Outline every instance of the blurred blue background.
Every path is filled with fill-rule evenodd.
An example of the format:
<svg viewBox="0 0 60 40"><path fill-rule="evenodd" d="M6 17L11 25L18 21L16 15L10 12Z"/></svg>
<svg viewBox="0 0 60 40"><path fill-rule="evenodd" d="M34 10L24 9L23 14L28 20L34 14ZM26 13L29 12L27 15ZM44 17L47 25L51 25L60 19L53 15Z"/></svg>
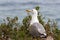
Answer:
<svg viewBox="0 0 60 40"><path fill-rule="evenodd" d="M35 7L36 6L40 6L40 11L43 16L47 18L45 19L51 18L49 19L54 19L58 22L58 26L60 26L60 0L0 0L0 23L1 23L3 22L1 21L7 17L13 17L18 16L20 24L22 21L22 20L26 15L27 17L27 15L25 10L27 9L31 9Z"/></svg>

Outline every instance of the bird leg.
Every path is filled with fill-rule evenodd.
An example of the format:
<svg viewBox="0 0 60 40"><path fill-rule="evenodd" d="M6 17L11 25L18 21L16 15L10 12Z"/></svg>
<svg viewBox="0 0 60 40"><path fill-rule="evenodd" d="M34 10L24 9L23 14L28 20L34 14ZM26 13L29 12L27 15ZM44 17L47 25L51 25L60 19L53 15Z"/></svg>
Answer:
<svg viewBox="0 0 60 40"><path fill-rule="evenodd" d="M37 40L37 38L35 37L33 37L33 40Z"/></svg>

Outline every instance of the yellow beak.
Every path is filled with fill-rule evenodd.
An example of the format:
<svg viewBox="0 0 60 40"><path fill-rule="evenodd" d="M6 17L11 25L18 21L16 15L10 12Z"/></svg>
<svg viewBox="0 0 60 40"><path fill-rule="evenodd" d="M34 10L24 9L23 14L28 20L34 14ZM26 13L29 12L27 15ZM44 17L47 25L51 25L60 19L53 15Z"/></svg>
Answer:
<svg viewBox="0 0 60 40"><path fill-rule="evenodd" d="M26 12L31 12L31 10L26 10Z"/></svg>

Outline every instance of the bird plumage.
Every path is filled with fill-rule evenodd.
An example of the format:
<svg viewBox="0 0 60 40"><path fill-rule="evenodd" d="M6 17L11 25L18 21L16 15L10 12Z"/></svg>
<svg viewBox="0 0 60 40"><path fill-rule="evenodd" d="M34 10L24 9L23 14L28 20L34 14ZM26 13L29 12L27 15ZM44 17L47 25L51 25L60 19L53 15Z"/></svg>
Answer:
<svg viewBox="0 0 60 40"><path fill-rule="evenodd" d="M44 36L46 36L46 32L42 24L40 23L39 22L38 17L37 19L38 13L36 9L33 9L32 11L31 9L32 15L31 14L32 18L30 22L30 26L28 28L30 34L34 36L46 37Z"/></svg>

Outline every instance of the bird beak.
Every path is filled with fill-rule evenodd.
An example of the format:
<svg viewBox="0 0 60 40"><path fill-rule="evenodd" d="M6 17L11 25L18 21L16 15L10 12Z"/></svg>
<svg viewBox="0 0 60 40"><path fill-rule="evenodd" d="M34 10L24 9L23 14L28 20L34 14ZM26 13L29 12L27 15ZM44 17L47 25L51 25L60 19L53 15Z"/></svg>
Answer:
<svg viewBox="0 0 60 40"><path fill-rule="evenodd" d="M31 12L31 10L26 10L26 12Z"/></svg>

